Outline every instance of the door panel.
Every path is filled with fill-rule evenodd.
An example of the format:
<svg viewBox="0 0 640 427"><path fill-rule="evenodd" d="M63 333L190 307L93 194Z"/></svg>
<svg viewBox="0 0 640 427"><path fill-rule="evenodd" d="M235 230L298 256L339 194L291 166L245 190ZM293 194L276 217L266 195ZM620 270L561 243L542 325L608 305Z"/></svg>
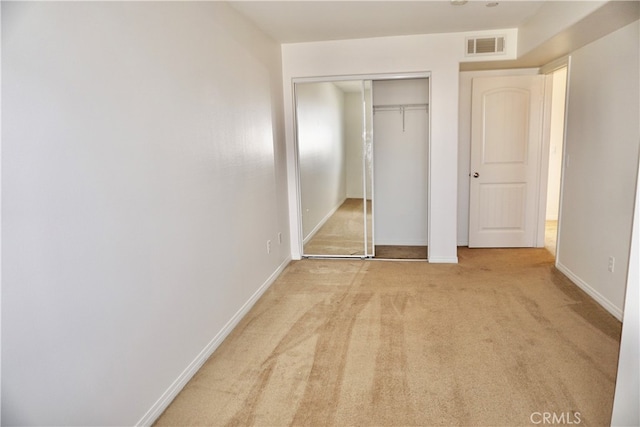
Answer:
<svg viewBox="0 0 640 427"><path fill-rule="evenodd" d="M477 78L473 80L472 99L472 122L469 247L534 247L535 239L541 140L543 76L514 76L503 77Z"/></svg>
<svg viewBox="0 0 640 427"><path fill-rule="evenodd" d="M480 184L480 225L483 230L501 230L522 231L525 229L526 187L526 183L487 183L485 184Z"/></svg>
<svg viewBox="0 0 640 427"><path fill-rule="evenodd" d="M529 123L529 92L524 90L507 88L506 90L498 89L485 93L483 102L484 114L484 123L489 125L484 127L482 159L483 164L495 164L526 163Z"/></svg>
<svg viewBox="0 0 640 427"><path fill-rule="evenodd" d="M373 170L374 166L373 151L373 84L371 80L365 80L362 82L363 88L363 115L364 119L363 140L363 154L362 158L363 164L364 209L365 227L365 255L371 257L375 256L374 233L374 216L372 208L373 204Z"/></svg>

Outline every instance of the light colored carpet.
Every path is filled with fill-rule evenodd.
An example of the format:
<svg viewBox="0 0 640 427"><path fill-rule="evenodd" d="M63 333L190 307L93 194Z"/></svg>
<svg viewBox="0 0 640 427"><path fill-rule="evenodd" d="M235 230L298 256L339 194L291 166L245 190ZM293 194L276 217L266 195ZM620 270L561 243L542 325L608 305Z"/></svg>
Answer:
<svg viewBox="0 0 640 427"><path fill-rule="evenodd" d="M442 425L497 426L532 425L531 414L549 412L584 425L606 425L610 423L621 325L553 267L553 259L546 249L459 249L459 265L351 260L301 260L290 265L182 391L158 421L156 425L363 426L427 426Z"/></svg>
<svg viewBox="0 0 640 427"><path fill-rule="evenodd" d="M309 241L304 247L304 255L364 255L364 218L363 199L345 199L345 201ZM371 212L371 202L368 201L369 208L367 212ZM371 230L368 230L369 236L371 236Z"/></svg>

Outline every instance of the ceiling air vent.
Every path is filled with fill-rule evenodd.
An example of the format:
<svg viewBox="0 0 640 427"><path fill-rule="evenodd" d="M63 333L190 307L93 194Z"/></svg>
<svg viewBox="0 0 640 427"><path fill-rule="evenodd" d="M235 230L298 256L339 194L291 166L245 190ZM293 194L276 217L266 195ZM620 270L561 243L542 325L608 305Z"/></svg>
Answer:
<svg viewBox="0 0 640 427"><path fill-rule="evenodd" d="M505 36L495 36L493 37L475 37L467 38L467 47L466 52L467 56L479 55L496 54L504 53L505 45Z"/></svg>

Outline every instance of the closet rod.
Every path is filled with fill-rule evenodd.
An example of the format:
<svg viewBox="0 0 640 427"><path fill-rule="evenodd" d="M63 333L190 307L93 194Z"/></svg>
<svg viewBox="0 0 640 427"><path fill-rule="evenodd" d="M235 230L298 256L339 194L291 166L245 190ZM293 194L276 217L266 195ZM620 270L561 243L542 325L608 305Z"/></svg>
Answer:
<svg viewBox="0 0 640 427"><path fill-rule="evenodd" d="M373 108L374 112L379 110L384 111L390 111L398 109L402 110L405 109L424 109L428 111L428 103L423 103L421 104L390 104L374 105Z"/></svg>
<svg viewBox="0 0 640 427"><path fill-rule="evenodd" d="M402 117L402 131L405 132L405 111L410 110L416 110L425 109L426 113L429 112L428 108L428 104L407 104L387 105L383 105L373 106L373 113L375 114L376 111L393 111L398 110Z"/></svg>

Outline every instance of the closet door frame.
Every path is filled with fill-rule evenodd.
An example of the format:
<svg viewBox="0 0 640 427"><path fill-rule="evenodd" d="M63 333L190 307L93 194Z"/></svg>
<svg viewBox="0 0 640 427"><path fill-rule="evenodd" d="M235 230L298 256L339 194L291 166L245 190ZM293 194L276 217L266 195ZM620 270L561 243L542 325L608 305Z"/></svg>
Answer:
<svg viewBox="0 0 640 427"><path fill-rule="evenodd" d="M292 240L298 243L297 247L292 246L292 259L300 259L304 257L303 242L302 213L301 202L302 198L301 194L298 140L298 127L296 115L296 84L301 83L314 83L348 81L365 81L426 78L429 78L429 85L431 88L431 72L427 71L422 72L367 74L341 75L322 76L312 77L300 77L291 79L293 114L292 118L294 143L293 152L295 161L294 168L296 177L295 200L297 214L295 218L290 218L291 226ZM428 173L431 174L431 139L430 135L431 131L431 114L429 114L428 141ZM427 186L427 209L429 215L431 210L430 195L430 186L431 180L429 176ZM372 227L375 227L375 212L372 212ZM373 253L358 257L365 259L373 257ZM372 144L375 145L375 131L373 129ZM372 195L374 192L374 184L372 181ZM431 97L431 89L429 92L429 102ZM427 234L430 236L430 229ZM375 159L373 159L373 164L375 164ZM375 241L371 243L375 246ZM365 240L365 247L367 243Z"/></svg>

